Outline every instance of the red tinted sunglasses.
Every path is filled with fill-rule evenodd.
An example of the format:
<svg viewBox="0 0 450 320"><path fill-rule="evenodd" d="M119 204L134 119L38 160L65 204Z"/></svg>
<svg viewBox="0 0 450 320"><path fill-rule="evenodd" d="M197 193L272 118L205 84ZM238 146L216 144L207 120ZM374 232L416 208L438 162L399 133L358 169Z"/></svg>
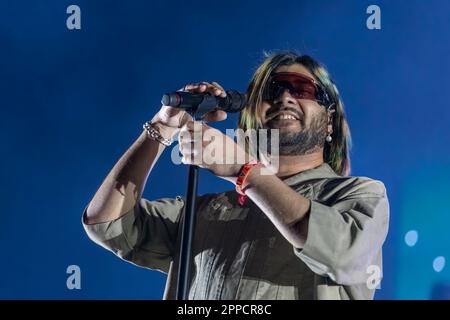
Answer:
<svg viewBox="0 0 450 320"><path fill-rule="evenodd" d="M311 78L297 73L287 72L275 73L270 79L264 91L263 98L265 100L272 101L277 98L287 89L293 98L298 99L304 99L316 101L320 104L326 106L330 105L330 100L326 92L321 85Z"/></svg>

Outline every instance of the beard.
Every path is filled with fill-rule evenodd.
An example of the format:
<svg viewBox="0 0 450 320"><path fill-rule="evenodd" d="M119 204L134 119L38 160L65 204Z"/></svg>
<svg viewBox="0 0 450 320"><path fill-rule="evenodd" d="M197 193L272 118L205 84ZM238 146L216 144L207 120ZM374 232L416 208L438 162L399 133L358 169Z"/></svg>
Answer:
<svg viewBox="0 0 450 320"><path fill-rule="evenodd" d="M270 154L273 146L271 145L273 130L279 130L279 155L286 155L290 156L310 154L317 151L324 146L327 133L327 118L326 113L320 113L313 119L308 127L304 127L304 122L300 119L301 127L294 130L287 128L267 128L268 137L267 142L267 149Z"/></svg>

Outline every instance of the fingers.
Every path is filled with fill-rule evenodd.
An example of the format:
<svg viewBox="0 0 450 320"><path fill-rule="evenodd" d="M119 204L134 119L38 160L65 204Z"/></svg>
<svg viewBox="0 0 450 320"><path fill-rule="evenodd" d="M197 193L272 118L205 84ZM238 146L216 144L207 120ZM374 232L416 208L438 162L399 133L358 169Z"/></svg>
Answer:
<svg viewBox="0 0 450 320"><path fill-rule="evenodd" d="M180 128L186 124L187 123L191 121L193 121L193 120L192 116L188 113L184 111L183 111L184 113L180 119L178 127L180 127Z"/></svg>
<svg viewBox="0 0 450 320"><path fill-rule="evenodd" d="M221 86L216 82L209 83L207 82L201 82L199 83L186 85L182 90L183 91L201 93L208 93L214 96L226 97L226 93L223 87Z"/></svg>
<svg viewBox="0 0 450 320"><path fill-rule="evenodd" d="M194 130L194 128L197 128L198 130L198 126L201 126L201 122L195 121L189 121L185 123L180 132L181 133L185 133L190 135Z"/></svg>
<svg viewBox="0 0 450 320"><path fill-rule="evenodd" d="M196 84L189 84L184 87L185 91L192 92L208 93L212 95L222 97L222 98L226 97L226 93L224 88L216 82L209 83L207 82L201 82ZM220 110L209 113L202 118L203 121L208 122L224 121L227 117L226 113Z"/></svg>
<svg viewBox="0 0 450 320"><path fill-rule="evenodd" d="M203 121L208 122L213 122L222 121L226 119L227 119L227 113L221 110L216 110L218 111L211 112L205 115L202 119Z"/></svg>
<svg viewBox="0 0 450 320"><path fill-rule="evenodd" d="M202 138L202 134L203 126L201 122L195 121L189 121L184 124L184 125L180 130L178 134L179 134L179 145L191 143Z"/></svg>
<svg viewBox="0 0 450 320"><path fill-rule="evenodd" d="M187 143L179 144L179 150L182 156L180 161L184 164L191 164L200 165L201 163L201 153L199 153L199 150L195 149L195 145L192 141L192 143Z"/></svg>
<svg viewBox="0 0 450 320"><path fill-rule="evenodd" d="M216 82L212 82L212 85L215 86L216 89L219 94L222 98L226 97L226 93L224 88L219 84Z"/></svg>
<svg viewBox="0 0 450 320"><path fill-rule="evenodd" d="M195 147L194 143L193 138L186 125L184 125L180 131L179 133L179 137L178 138L179 142L178 146L180 154L182 155L181 162L185 164L191 164L193 160L193 158L195 151L194 147Z"/></svg>
<svg viewBox="0 0 450 320"><path fill-rule="evenodd" d="M201 147L202 133L201 135L202 127L202 123L197 121L189 121L180 129L179 136L179 150L182 156L181 162L185 164L199 164L202 162L198 159L200 154L199 143Z"/></svg>
<svg viewBox="0 0 450 320"><path fill-rule="evenodd" d="M209 83L207 82L199 82L201 83L189 84L185 85L184 87L179 90L180 91L190 92L195 93L208 93L211 95L220 97L224 98L226 95L225 89L219 84L216 82ZM203 116L202 120L206 122L211 122L222 121L227 118L227 114L223 111L218 110L209 113ZM193 118L186 116L180 121L180 125L183 125Z"/></svg>

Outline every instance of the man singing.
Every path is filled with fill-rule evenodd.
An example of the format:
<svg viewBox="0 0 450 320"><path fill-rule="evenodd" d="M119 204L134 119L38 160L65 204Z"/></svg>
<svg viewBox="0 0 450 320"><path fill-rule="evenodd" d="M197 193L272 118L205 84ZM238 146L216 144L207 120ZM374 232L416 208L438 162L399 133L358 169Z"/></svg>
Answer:
<svg viewBox="0 0 450 320"><path fill-rule="evenodd" d="M219 131L201 122L195 122L182 110L164 106L144 127L144 131L114 166L89 204L83 216L84 227L92 240L124 259L140 266L168 273L164 299L175 299L184 200L180 197L149 201L141 197L148 176L164 149L178 132L183 163L197 165L232 183L232 191L198 196L196 229L193 245L194 263L188 299L372 299L382 276L382 246L388 230L389 208L384 183L364 177L350 177L349 145L350 133L339 92L326 69L311 57L288 52L271 55L257 69L248 87L246 105L239 117L239 128L278 132L279 144L268 149L278 148L278 169L270 171L268 162L246 153L247 149ZM225 97L225 91L217 82L186 85L182 90ZM215 157L223 162L197 157L213 141L224 141L223 152L216 152ZM230 150L245 152L249 161L245 163L229 161ZM204 121L220 121L226 118L226 112L216 111L205 115ZM150 182L156 185L162 181Z"/></svg>

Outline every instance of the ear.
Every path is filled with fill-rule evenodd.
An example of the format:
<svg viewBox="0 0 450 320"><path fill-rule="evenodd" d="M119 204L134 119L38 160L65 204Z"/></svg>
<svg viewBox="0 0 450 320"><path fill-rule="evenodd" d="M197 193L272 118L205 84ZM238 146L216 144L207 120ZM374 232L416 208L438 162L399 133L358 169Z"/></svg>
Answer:
<svg viewBox="0 0 450 320"><path fill-rule="evenodd" d="M336 111L334 107L334 103L332 104L327 108L328 124L331 124L332 123L333 115Z"/></svg>
<svg viewBox="0 0 450 320"><path fill-rule="evenodd" d="M332 124L328 124L327 128L327 132L328 134L332 134L333 133L333 129Z"/></svg>
<svg viewBox="0 0 450 320"><path fill-rule="evenodd" d="M327 132L328 134L332 134L333 132L333 115L336 111L334 108L334 104L331 104L327 109L327 114L328 118L327 125Z"/></svg>

